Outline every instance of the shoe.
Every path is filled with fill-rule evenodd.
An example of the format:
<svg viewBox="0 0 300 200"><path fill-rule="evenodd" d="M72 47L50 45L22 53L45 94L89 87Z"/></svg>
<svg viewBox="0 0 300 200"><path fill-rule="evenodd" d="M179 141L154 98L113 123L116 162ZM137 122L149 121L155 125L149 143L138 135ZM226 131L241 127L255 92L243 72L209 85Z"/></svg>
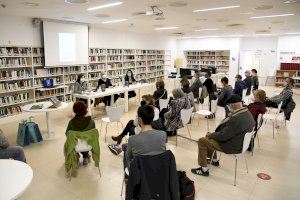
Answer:
<svg viewBox="0 0 300 200"><path fill-rule="evenodd" d="M83 164L84 166L88 165L90 161L90 157L86 158L83 159Z"/></svg>
<svg viewBox="0 0 300 200"><path fill-rule="evenodd" d="M108 145L109 150L115 155L119 155L122 151L121 147L119 145L111 144L112 145Z"/></svg>
<svg viewBox="0 0 300 200"><path fill-rule="evenodd" d="M193 174L205 176L209 176L209 171L208 170L204 172L202 168L203 167L201 167L197 168L191 169L191 171Z"/></svg>
<svg viewBox="0 0 300 200"><path fill-rule="evenodd" d="M219 166L219 164L220 166L219 161L212 161L212 163L210 158L207 158L207 162L209 165L211 161L211 165L215 166Z"/></svg>
<svg viewBox="0 0 300 200"><path fill-rule="evenodd" d="M116 144L121 144L123 137L122 135L120 135L116 136L117 137L113 136L111 137L113 141L116 141L118 143Z"/></svg>

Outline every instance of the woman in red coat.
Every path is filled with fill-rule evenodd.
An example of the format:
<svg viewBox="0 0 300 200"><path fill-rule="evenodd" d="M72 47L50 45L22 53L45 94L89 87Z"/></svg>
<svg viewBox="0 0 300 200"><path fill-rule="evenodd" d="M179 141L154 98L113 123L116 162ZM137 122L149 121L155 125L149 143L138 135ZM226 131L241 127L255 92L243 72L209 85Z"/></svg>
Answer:
<svg viewBox="0 0 300 200"><path fill-rule="evenodd" d="M259 89L254 91L254 103L252 103L247 106L249 111L250 111L254 118L257 124L258 115L261 114L265 114L267 111L265 102L266 98L266 94L264 90Z"/></svg>

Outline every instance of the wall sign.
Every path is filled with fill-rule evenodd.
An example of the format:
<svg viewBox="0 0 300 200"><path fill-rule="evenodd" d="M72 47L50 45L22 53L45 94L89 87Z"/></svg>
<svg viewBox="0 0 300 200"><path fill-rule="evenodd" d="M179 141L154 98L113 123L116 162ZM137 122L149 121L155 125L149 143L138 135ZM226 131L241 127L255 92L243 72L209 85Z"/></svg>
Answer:
<svg viewBox="0 0 300 200"><path fill-rule="evenodd" d="M271 178L271 176L267 174L263 173L259 173L258 172L257 177L263 180L270 180Z"/></svg>

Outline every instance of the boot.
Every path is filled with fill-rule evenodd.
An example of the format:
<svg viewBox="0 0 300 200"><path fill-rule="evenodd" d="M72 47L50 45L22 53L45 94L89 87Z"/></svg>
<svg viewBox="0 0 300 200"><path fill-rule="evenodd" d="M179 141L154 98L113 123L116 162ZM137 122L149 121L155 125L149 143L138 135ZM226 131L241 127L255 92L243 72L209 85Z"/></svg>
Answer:
<svg viewBox="0 0 300 200"><path fill-rule="evenodd" d="M117 144L121 144L123 137L122 135L117 135L119 136L114 137L116 136L112 136L112 140L117 142Z"/></svg>

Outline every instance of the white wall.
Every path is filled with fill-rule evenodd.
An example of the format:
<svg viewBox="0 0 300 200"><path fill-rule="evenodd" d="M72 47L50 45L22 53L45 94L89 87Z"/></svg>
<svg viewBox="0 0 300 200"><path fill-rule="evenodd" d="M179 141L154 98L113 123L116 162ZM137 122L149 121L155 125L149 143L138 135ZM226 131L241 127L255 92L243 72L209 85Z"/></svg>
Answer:
<svg viewBox="0 0 300 200"><path fill-rule="evenodd" d="M11 16L4 16L0 15L0 45L9 46L9 45L22 46L34 46L38 47L43 46L42 41L42 39L41 34L42 36L41 26L33 26L32 19L32 18L19 17Z"/></svg>
<svg viewBox="0 0 300 200"><path fill-rule="evenodd" d="M300 35L295 35L291 36L282 36L278 38L278 58L279 62L291 62L291 59L293 55L300 55Z"/></svg>
<svg viewBox="0 0 300 200"><path fill-rule="evenodd" d="M189 39L177 40L177 52L176 56L184 59L184 66L186 66L186 62L185 58L184 51L189 50L230 50L230 56L231 58L229 72L229 78L232 79L237 74L238 70L238 66L239 50L240 42L239 38L205 38L201 39Z"/></svg>

